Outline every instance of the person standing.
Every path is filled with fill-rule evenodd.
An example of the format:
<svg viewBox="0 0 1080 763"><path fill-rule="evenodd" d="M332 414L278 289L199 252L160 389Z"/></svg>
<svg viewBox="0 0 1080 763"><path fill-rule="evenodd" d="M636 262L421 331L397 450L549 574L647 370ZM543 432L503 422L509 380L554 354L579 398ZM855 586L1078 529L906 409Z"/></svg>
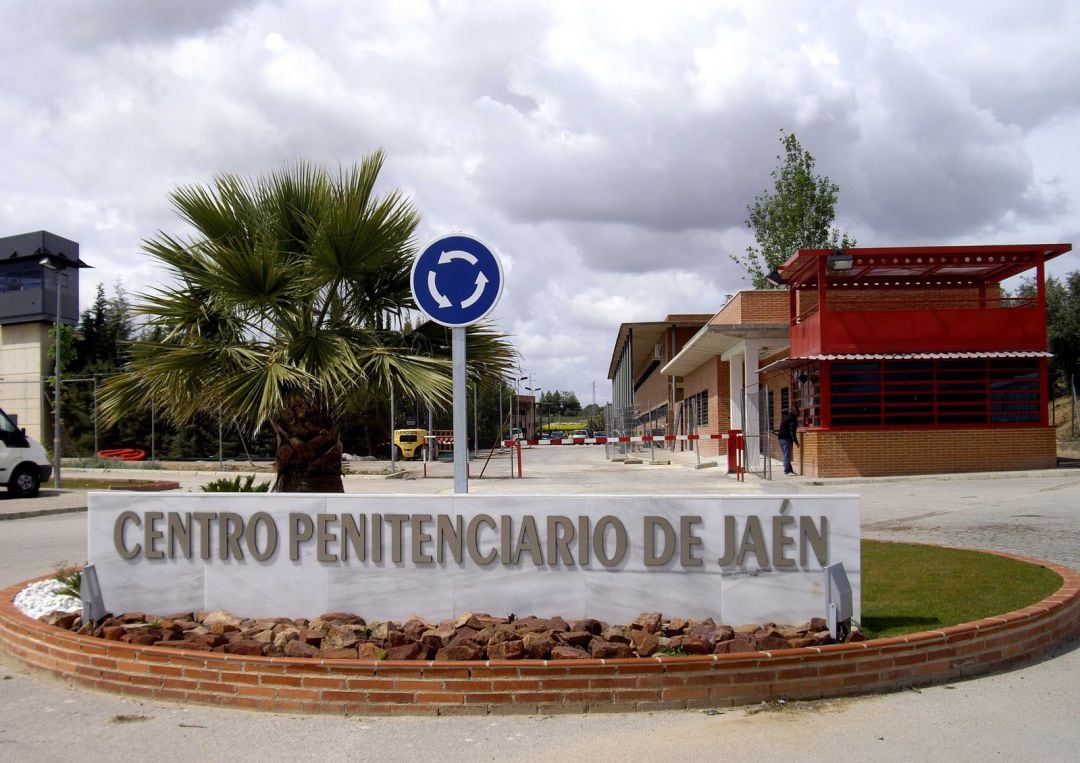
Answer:
<svg viewBox="0 0 1080 763"><path fill-rule="evenodd" d="M797 409L793 408L789 410L783 410L777 434L783 456L784 475L794 475L792 460L793 446L799 446L797 431L798 423Z"/></svg>

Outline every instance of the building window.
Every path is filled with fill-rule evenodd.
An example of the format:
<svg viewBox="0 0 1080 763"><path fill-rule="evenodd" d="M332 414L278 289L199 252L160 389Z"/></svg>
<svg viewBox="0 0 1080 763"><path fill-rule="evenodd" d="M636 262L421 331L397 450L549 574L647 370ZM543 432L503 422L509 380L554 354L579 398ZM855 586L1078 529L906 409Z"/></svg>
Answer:
<svg viewBox="0 0 1080 763"><path fill-rule="evenodd" d="M903 427L1034 423L1040 422L1039 360L1034 358L975 358L966 359L851 361L834 361L829 370L831 393L831 426L835 428L884 426Z"/></svg>
<svg viewBox="0 0 1080 763"><path fill-rule="evenodd" d="M0 291L6 292L28 290L39 290L43 287L41 266L35 268L9 271L0 275Z"/></svg>
<svg viewBox="0 0 1080 763"><path fill-rule="evenodd" d="M707 390L696 394L684 397L683 403L686 420L692 428L708 424L708 394Z"/></svg>
<svg viewBox="0 0 1080 763"><path fill-rule="evenodd" d="M818 363L813 363L798 368L793 371L792 380L794 395L794 403L799 411L799 423L801 427L821 427L821 404L820 367Z"/></svg>

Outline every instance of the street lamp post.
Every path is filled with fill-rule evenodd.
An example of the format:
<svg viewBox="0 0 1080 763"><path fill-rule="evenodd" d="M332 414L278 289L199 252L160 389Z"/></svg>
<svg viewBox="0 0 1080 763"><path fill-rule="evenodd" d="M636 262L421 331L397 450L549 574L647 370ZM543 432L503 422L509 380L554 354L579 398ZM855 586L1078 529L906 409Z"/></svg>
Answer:
<svg viewBox="0 0 1080 763"><path fill-rule="evenodd" d="M39 263L45 268L53 271L56 275L56 317L54 329L55 338L54 361L54 425L53 448L53 466L54 488L61 489L61 460L60 456L61 428L60 418L61 412L61 301L62 280L61 276L65 266L59 258L45 257Z"/></svg>
<svg viewBox="0 0 1080 763"><path fill-rule="evenodd" d="M520 382L529 378L527 375L525 376L515 377L514 386L514 398L510 418L511 429L513 429L516 421L518 427L524 429L521 425L520 416L518 396ZM519 367L518 372L521 372Z"/></svg>
<svg viewBox="0 0 1080 763"><path fill-rule="evenodd" d="M535 401L532 412L532 420L534 433L534 437L540 437L539 432L542 432L543 425L541 415L540 429L537 431L536 424L536 415L539 410L540 396L541 398L540 392L541 388L539 386L535 387L525 387L528 391L536 393L535 397ZM530 376L530 382L532 381Z"/></svg>

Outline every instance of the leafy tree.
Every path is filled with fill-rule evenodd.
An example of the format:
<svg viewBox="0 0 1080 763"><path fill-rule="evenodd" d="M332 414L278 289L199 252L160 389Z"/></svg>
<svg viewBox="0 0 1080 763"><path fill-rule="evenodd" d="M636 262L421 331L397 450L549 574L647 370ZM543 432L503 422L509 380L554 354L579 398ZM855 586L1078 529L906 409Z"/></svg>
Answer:
<svg viewBox="0 0 1080 763"><path fill-rule="evenodd" d="M586 425L590 430L597 431L606 431L606 415L605 408L596 404L589 404L584 407L582 412L586 417Z"/></svg>
<svg viewBox="0 0 1080 763"><path fill-rule="evenodd" d="M1080 271L1075 271L1060 279L1048 275L1045 282L1047 314L1047 331L1048 349L1054 356L1048 361L1052 387L1055 393L1069 392L1073 383L1080 389ZM1025 279L1018 290L1018 296L1031 298L1037 294L1034 280Z"/></svg>
<svg viewBox="0 0 1080 763"><path fill-rule="evenodd" d="M749 215L746 223L754 232L758 246L748 246L745 258L733 254L731 258L748 272L756 289L773 288L765 278L769 272L783 264L796 250L804 248L845 248L855 246L856 240L832 227L839 187L826 176L814 176L814 157L802 147L794 133L782 134L780 139L786 154L776 157L783 163L771 172L774 183L773 192L763 190L747 208Z"/></svg>
<svg viewBox="0 0 1080 763"><path fill-rule="evenodd" d="M540 405L545 414L557 416L565 415L570 416L578 416L581 412L581 405L575 393L571 391L550 390L541 394Z"/></svg>
<svg viewBox="0 0 1080 763"><path fill-rule="evenodd" d="M341 492L341 434L350 402L363 392L388 396L391 386L433 406L447 403L451 393L450 364L428 323L412 330L406 316L414 307L409 284L418 214L399 190L378 196L374 190L384 158L380 151L336 174L302 161L260 178L220 175L209 185L182 186L171 194L173 206L198 235L185 241L161 232L145 244L145 250L173 274L176 284L144 294L136 309L161 336L134 340L124 372L106 382L103 409L110 420L153 400L174 424L184 424L200 414L217 417L253 435L265 423L274 432L277 492ZM484 326L468 332L468 355L473 378L500 378L508 370L514 354L504 336Z"/></svg>

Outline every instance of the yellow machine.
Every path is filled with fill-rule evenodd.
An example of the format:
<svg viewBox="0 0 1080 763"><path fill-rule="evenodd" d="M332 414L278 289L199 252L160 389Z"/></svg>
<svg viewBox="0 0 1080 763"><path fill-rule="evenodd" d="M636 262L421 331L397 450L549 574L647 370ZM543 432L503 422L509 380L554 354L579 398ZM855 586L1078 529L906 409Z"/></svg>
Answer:
<svg viewBox="0 0 1080 763"><path fill-rule="evenodd" d="M403 460L425 460L428 452L428 433L426 429L414 428L394 430L394 442L397 453L397 458ZM451 431L438 430L434 432L435 451L437 457L440 452L453 450Z"/></svg>
<svg viewBox="0 0 1080 763"><path fill-rule="evenodd" d="M423 459L427 451L426 438L428 432L424 429L396 429L394 433L394 442L398 459Z"/></svg>

